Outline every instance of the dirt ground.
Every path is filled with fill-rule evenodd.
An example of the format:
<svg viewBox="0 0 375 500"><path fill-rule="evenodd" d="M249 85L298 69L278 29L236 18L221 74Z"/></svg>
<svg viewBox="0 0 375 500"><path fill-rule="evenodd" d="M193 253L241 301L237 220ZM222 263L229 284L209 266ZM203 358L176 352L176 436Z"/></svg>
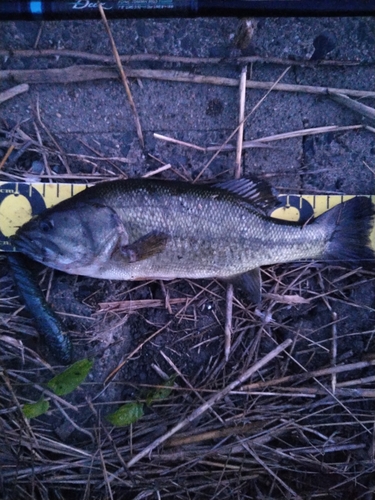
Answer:
<svg viewBox="0 0 375 500"><path fill-rule="evenodd" d="M51 406L47 414L29 421L23 417L20 406L39 399L48 380L60 370L39 340L31 317L21 306L5 257L0 257L1 362L0 415L0 477L3 499L82 498L100 499L219 498L293 498L372 499L375 492L374 432L375 272L325 263L300 263L271 266L263 270L263 300L256 309L235 289L232 325L232 344L229 359L225 361L226 284L217 281L123 282L97 280L50 271L35 263L35 272L48 299L70 333L74 346L74 359L93 358L94 367L81 387L63 399L48 394ZM280 82L294 85L288 90L247 89L245 115L266 96L245 122L244 141L315 127L349 127L259 143L242 151L243 175L256 174L284 193L374 194L374 122L332 100L325 92L303 91L296 86L375 91L375 41L374 18L258 18L250 42L238 42L239 18L133 20L109 21L119 54L139 57L124 63L125 71L150 70L147 75L129 79L144 138L144 148L140 146L131 109L120 78L113 78L52 82L50 74L37 71L86 65L114 67L110 42L102 21L1 22L0 50L1 60L0 92L22 81L30 84L29 91L0 104L0 157L4 157L13 140L19 149L27 140L25 134L33 140L14 165L6 161L0 173L0 180L36 180L66 182L93 182L106 178L143 176L165 164L172 165L156 177L189 181L232 178L234 174L236 136L229 141L233 150L221 152L207 165L215 153L204 148L223 144L238 127L239 78L247 57L247 79L273 83L290 67ZM175 434L132 466L128 461L189 416L214 394L220 392L289 338L293 344ZM162 385L164 376L176 375L174 391L166 398L146 408L144 417L130 426L115 429L104 418L125 402L143 401L150 389ZM201 75L216 77L205 83L178 81L182 73L196 79ZM155 133L202 147L195 148L158 139ZM374 108L374 96L358 100ZM32 70L27 74L5 74L11 70ZM332 64L299 63L308 61L327 60ZM107 57L107 61L92 58L95 54ZM223 84L223 77L236 82Z"/></svg>

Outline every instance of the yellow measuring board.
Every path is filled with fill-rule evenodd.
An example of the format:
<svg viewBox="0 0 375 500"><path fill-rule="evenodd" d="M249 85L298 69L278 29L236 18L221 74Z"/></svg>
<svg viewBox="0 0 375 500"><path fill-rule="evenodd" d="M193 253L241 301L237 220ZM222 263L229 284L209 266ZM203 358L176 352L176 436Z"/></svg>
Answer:
<svg viewBox="0 0 375 500"><path fill-rule="evenodd" d="M90 186L89 184L53 183L36 183L0 182L0 251L11 252L15 250L9 239L17 230L22 225L35 215L39 214L45 209L55 205L60 202L71 197ZM280 194L279 199L282 205L273 211L272 216L280 219L305 222L313 216L317 216L333 207L354 197L353 195L312 195ZM375 250L375 225L371 234L371 245ZM375 205L375 195L370 197Z"/></svg>
<svg viewBox="0 0 375 500"><path fill-rule="evenodd" d="M15 233L17 229L34 216L64 200L70 198L90 185L85 184L53 183L34 183L0 182L0 251L15 251L8 238Z"/></svg>

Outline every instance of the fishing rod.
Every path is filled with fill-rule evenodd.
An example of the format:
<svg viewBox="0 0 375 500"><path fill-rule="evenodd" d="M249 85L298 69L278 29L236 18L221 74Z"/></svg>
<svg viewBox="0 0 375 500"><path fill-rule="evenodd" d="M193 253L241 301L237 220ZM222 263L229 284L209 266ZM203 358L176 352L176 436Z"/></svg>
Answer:
<svg viewBox="0 0 375 500"><path fill-rule="evenodd" d="M359 16L375 14L375 0L107 0L101 2L108 18L173 17L256 16L313 16L317 15L332 16ZM96 0L0 0L0 20L22 20L99 19L100 15Z"/></svg>

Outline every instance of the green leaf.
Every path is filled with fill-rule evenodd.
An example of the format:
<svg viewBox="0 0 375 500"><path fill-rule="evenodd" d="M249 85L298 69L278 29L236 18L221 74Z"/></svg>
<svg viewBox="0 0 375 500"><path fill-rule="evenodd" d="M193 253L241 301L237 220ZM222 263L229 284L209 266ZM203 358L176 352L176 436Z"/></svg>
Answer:
<svg viewBox="0 0 375 500"><path fill-rule="evenodd" d="M128 403L122 406L115 412L106 416L106 419L113 425L119 427L126 426L136 422L144 415L143 403L136 403Z"/></svg>
<svg viewBox="0 0 375 500"><path fill-rule="evenodd" d="M42 398L37 402L35 403L25 404L23 405L22 410L25 417L29 419L38 417L39 416L44 414L48 411L49 407L49 402Z"/></svg>
<svg viewBox="0 0 375 500"><path fill-rule="evenodd" d="M84 380L87 376L93 365L93 361L87 359L83 359L78 361L72 365L67 369L50 380L47 385L56 395L61 396L68 394L78 387Z"/></svg>
<svg viewBox="0 0 375 500"><path fill-rule="evenodd" d="M146 400L146 404L149 406L156 401L166 399L168 398L172 390L176 376L177 375L173 375L173 376L163 383L163 387L158 389L155 391L149 394Z"/></svg>

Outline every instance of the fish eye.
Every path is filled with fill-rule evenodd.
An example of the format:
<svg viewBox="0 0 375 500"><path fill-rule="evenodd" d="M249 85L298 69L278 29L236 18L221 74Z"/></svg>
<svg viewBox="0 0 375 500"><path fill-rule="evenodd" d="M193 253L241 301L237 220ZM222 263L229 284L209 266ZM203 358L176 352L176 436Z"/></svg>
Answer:
<svg viewBox="0 0 375 500"><path fill-rule="evenodd" d="M40 221L39 226L40 230L44 232L48 232L54 228L54 224L52 220L48 219L46 220L44 220Z"/></svg>

